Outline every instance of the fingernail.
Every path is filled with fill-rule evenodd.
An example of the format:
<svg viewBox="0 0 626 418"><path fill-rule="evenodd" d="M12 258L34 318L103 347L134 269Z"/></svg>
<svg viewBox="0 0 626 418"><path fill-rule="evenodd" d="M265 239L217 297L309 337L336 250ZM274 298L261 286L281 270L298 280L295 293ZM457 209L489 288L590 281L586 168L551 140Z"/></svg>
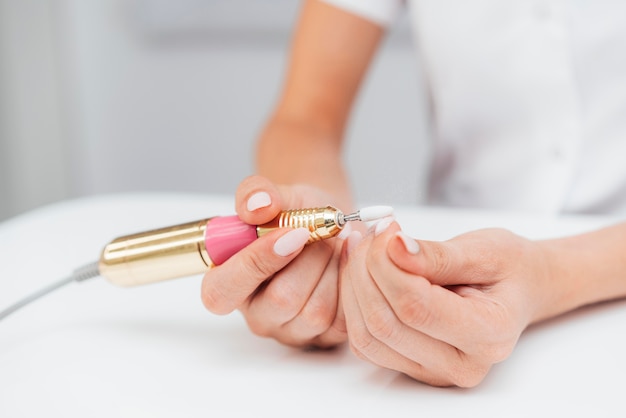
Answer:
<svg viewBox="0 0 626 418"><path fill-rule="evenodd" d="M407 252L413 255L417 254L419 252L420 248L418 243L412 238L407 235L404 232L400 231L395 234L401 239L401 240Z"/></svg>
<svg viewBox="0 0 626 418"><path fill-rule="evenodd" d="M352 227L350 223L346 223L342 230L340 232L336 237L342 240L346 240L352 231Z"/></svg>
<svg viewBox="0 0 626 418"><path fill-rule="evenodd" d="M378 223L378 221L367 221L366 223L365 221L366 230L366 234L372 234L375 228Z"/></svg>
<svg viewBox="0 0 626 418"><path fill-rule="evenodd" d="M395 219L395 217L391 216L381 219L376 225L374 233L376 237L377 236L383 233L391 224Z"/></svg>
<svg viewBox="0 0 626 418"><path fill-rule="evenodd" d="M362 234L358 231L354 231L349 234L349 235L347 239L347 248L346 250L349 255L352 251L359 243L362 239L363 238Z"/></svg>
<svg viewBox="0 0 626 418"><path fill-rule="evenodd" d="M265 207L269 206L271 204L271 200L270 195L266 192L258 192L249 197L247 204L247 210L252 211Z"/></svg>
<svg viewBox="0 0 626 418"><path fill-rule="evenodd" d="M287 256L302 248L306 244L310 237L310 231L306 228L297 228L280 237L275 243L272 250L279 256Z"/></svg>

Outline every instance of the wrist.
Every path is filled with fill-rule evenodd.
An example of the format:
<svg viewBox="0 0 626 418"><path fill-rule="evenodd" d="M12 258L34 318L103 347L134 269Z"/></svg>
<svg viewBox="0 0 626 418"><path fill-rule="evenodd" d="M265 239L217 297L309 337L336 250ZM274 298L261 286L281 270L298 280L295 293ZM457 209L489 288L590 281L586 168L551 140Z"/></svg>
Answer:
<svg viewBox="0 0 626 418"><path fill-rule="evenodd" d="M570 237L540 241L537 242L543 259L543 272L539 277L542 296L540 306L532 322L536 322L573 310L581 306L626 296L626 235L626 223L618 226Z"/></svg>
<svg viewBox="0 0 626 418"><path fill-rule="evenodd" d="M538 276L539 304L531 322L536 322L553 317L574 309L585 304L584 285L580 280L580 276L573 271L572 258L575 252L568 248L562 240L546 240L537 242L541 256L541 263L542 267Z"/></svg>

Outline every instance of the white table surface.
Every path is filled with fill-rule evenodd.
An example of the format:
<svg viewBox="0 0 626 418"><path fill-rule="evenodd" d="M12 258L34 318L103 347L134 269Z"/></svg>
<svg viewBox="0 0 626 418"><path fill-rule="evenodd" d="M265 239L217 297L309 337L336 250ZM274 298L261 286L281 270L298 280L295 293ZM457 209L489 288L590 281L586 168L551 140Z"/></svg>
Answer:
<svg viewBox="0 0 626 418"><path fill-rule="evenodd" d="M218 317L205 310L200 300L200 276L129 289L116 288L100 278L66 286L0 322L0 417L178 417L425 416L625 416L626 374L626 301L617 301L586 308L527 329L510 358L494 367L483 383L475 389L432 388L392 371L381 369L358 359L346 348L325 352L304 352L251 334L238 313ZM233 203L230 197L184 194L152 193L92 197L53 204L0 223L0 310L34 290L67 276L75 267L96 260L102 247L116 236L217 215L233 214ZM446 239L471 229L492 226L506 227L533 239L585 231L613 221L601 218L550 219L506 213L397 206L396 217L410 235L427 239Z"/></svg>

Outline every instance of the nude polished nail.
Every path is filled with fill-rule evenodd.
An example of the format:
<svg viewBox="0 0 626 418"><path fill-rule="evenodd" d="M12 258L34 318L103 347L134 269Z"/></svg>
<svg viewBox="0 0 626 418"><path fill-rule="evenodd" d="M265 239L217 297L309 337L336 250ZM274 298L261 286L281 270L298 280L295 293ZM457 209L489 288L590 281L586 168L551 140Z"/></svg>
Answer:
<svg viewBox="0 0 626 418"><path fill-rule="evenodd" d="M287 256L302 248L306 244L310 237L310 231L306 228L298 228L288 232L277 240L274 245L273 248L274 253L280 256Z"/></svg>
<svg viewBox="0 0 626 418"><path fill-rule="evenodd" d="M399 237L408 253L413 255L417 254L420 250L419 244L412 238L407 235L404 232L400 231L395 234Z"/></svg>
<svg viewBox="0 0 626 418"><path fill-rule="evenodd" d="M271 205L271 199L270 195L266 192L258 192L249 197L247 204L247 210L252 211Z"/></svg>
<svg viewBox="0 0 626 418"><path fill-rule="evenodd" d="M382 219L376 224L374 233L376 237L377 236L381 234L386 230L388 229L391 224L395 219L393 216L389 216L391 217L386 217Z"/></svg>

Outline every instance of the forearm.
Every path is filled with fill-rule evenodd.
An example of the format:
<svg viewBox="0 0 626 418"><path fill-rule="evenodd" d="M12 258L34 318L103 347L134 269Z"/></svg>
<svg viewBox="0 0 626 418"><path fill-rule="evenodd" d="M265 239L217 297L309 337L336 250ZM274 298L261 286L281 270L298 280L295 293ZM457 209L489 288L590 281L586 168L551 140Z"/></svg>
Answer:
<svg viewBox="0 0 626 418"><path fill-rule="evenodd" d="M542 279L548 282L539 288L546 290L540 296L542 302L534 318L534 322L572 310L578 307L602 301L626 297L626 222L587 233L565 238L542 241L538 243L544 251L548 274Z"/></svg>
<svg viewBox="0 0 626 418"><path fill-rule="evenodd" d="M275 110L259 140L257 151L257 172L277 183L288 184L304 183L317 187L330 193L334 204L344 210L354 209L348 179L342 160L343 137L352 106L362 80L384 34L384 29L375 23L323 2L308 0L303 3L302 11L293 40L285 82Z"/></svg>
<svg viewBox="0 0 626 418"><path fill-rule="evenodd" d="M328 192L335 199L332 203L345 210L353 210L353 204L348 176L342 161L341 139L337 137L342 133L319 127L285 117L274 117L263 132L258 143L256 163L258 173L279 184L295 184L302 183L312 185Z"/></svg>

